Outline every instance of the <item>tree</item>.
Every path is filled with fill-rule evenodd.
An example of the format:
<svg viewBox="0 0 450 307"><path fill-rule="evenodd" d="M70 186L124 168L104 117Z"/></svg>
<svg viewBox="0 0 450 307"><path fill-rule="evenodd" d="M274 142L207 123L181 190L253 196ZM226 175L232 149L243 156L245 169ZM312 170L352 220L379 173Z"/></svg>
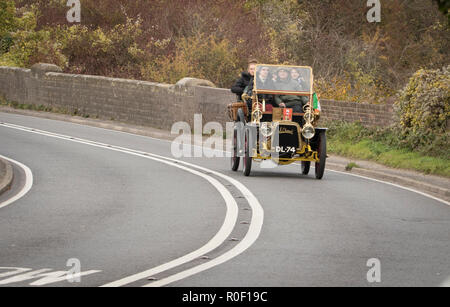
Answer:
<svg viewBox="0 0 450 307"><path fill-rule="evenodd" d="M450 16L449 12L450 8L450 0L433 0L438 3L439 10L446 16L448 17L449 24L450 26Z"/></svg>

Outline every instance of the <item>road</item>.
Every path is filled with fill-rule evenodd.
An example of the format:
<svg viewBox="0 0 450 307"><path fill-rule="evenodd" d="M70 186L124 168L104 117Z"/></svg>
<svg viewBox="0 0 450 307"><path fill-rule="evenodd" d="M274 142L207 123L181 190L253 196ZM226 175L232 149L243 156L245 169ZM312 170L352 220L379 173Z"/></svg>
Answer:
<svg viewBox="0 0 450 307"><path fill-rule="evenodd" d="M260 169L255 165L251 177L230 171L228 158L181 158L176 162L171 153L171 142L157 139L64 122L11 114L0 113L0 154L26 165L33 174L31 190L18 200L0 209L0 286L182 286L253 287L316 286L441 286L450 276L450 207L443 202L394 186L328 170L322 181L315 180L313 175L302 176L298 164L274 169ZM12 191L0 197L0 204L23 188L28 180L24 170L14 165L16 179ZM379 259L380 282L368 283L368 259ZM78 280L66 280L67 271L79 266L81 273Z"/></svg>

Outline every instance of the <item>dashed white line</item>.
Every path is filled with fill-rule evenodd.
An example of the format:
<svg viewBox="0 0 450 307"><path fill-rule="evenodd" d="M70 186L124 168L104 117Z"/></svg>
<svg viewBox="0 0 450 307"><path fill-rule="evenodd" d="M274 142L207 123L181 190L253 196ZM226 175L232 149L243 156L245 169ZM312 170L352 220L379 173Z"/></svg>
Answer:
<svg viewBox="0 0 450 307"><path fill-rule="evenodd" d="M5 123L0 123L0 126L55 138L120 152L153 160L173 166L203 177L217 188L226 201L227 205L227 216L221 228L214 238L210 240L207 244L196 250L186 255L156 267L121 279L104 285L102 287L116 287L126 285L131 283L176 267L193 260L211 251L221 245L228 237L236 223L238 211L236 202L230 193L219 181L208 175L192 169L193 168L218 176L229 182L237 188L244 196L252 209L252 218L249 230L243 240L233 248L224 254L210 262L193 268L187 272L182 272L182 275L177 274L169 280L165 280L165 284L200 272L229 260L240 254L251 246L257 239L261 231L264 217L264 212L257 198L242 184L236 180L221 173L190 163L150 153L88 140L17 125Z"/></svg>

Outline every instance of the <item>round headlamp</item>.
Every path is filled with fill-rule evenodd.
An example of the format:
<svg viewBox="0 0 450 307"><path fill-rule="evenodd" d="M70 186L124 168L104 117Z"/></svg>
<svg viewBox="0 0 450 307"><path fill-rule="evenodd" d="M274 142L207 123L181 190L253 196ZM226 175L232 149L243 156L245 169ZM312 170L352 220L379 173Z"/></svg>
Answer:
<svg viewBox="0 0 450 307"><path fill-rule="evenodd" d="M313 126L310 124L305 124L302 130L302 134L305 139L309 139L313 138L315 134L315 130Z"/></svg>

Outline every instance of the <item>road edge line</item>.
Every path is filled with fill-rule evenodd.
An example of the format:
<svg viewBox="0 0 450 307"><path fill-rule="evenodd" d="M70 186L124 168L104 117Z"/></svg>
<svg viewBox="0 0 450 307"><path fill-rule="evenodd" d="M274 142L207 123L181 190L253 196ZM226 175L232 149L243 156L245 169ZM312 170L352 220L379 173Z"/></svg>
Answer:
<svg viewBox="0 0 450 307"><path fill-rule="evenodd" d="M100 148L124 153L144 158L153 160L179 168L206 178L208 182L214 181L223 187L223 193L228 193L236 208L227 208L227 215L220 230L207 244L186 255L180 257L151 269L102 285L101 287L123 286L142 279L152 274L160 273L193 260L214 249L221 245L226 239L234 228L234 226L227 232L224 230L231 224L235 225L237 220L238 210L237 203L225 186L214 178L208 175L187 167L190 166L221 177L236 186L243 194L249 203L253 210L252 222L256 220L256 227L251 223L250 228L243 241L226 254L234 250L244 242L248 245L241 251L230 258L228 260L238 255L253 244L259 236L263 222L263 210L258 200L244 185L230 177L215 171L190 163L150 153L88 140L46 131L13 124L1 123L1 125L8 128L55 138ZM218 237L223 237L222 243L216 243ZM229 222L230 216L233 218L233 223ZM219 191L223 196L221 189ZM225 198L227 205L229 204ZM219 232L223 231L225 234ZM184 164L185 166L179 165Z"/></svg>
<svg viewBox="0 0 450 307"><path fill-rule="evenodd" d="M3 164L3 168L5 169L5 173L1 180L0 181L0 195L1 195L5 192L10 189L14 178L14 175L12 167L10 163L6 160L2 158L0 158L0 164Z"/></svg>
<svg viewBox="0 0 450 307"><path fill-rule="evenodd" d="M23 164L10 158L0 155L0 159L1 158L20 167L24 171L25 177L25 184L19 193L8 199L0 204L0 209L5 207L13 203L21 198L27 194L31 189L33 185L33 181L34 181L32 172L30 168Z"/></svg>

